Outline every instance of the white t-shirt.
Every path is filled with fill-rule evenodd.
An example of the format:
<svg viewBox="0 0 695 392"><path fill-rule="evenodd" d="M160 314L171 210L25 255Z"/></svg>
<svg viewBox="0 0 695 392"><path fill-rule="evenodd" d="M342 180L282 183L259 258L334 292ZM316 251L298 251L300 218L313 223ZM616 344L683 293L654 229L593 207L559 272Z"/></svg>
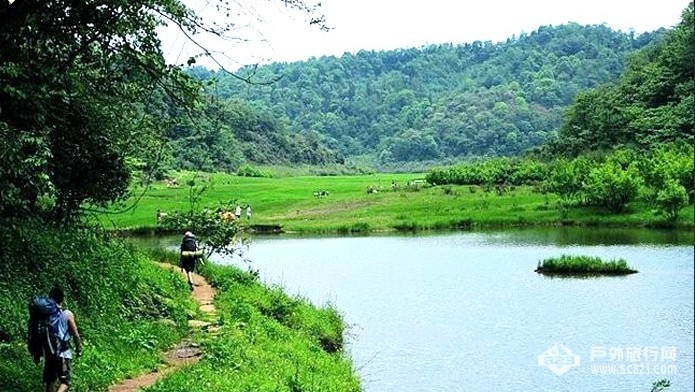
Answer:
<svg viewBox="0 0 695 392"><path fill-rule="evenodd" d="M59 333L61 338L65 341L69 342L71 337L69 330L67 321L69 317L73 316L73 314L70 310L66 309L62 310L62 314L61 321L59 324ZM60 353L58 357L69 359L73 359L72 351L68 345L68 348Z"/></svg>

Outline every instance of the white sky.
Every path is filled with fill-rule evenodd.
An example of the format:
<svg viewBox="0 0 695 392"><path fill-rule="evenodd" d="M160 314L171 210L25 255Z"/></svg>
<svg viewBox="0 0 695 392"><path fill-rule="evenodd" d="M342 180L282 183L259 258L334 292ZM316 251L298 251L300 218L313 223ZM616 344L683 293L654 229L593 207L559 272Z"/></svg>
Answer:
<svg viewBox="0 0 695 392"><path fill-rule="evenodd" d="M334 29L326 33L304 21L303 16L288 11L280 1L236 0L236 4L247 1L246 13L238 17L237 24L245 26L234 32L234 36L247 37L245 42L223 43L205 39L207 48L227 53L216 57L224 66L232 70L244 64L303 60L324 55L340 56L346 52L355 53L361 49L376 50L417 47L429 44L451 43L456 44L469 43L477 40L498 42L522 33L529 33L544 25L558 25L570 22L582 24L604 24L616 30L640 33L655 30L661 27L669 28L679 23L681 14L691 0L437 0L322 0L319 13L326 16L327 24ZM190 45L185 45L186 40L179 34L168 32L162 34L163 48L169 62L180 63L201 51ZM190 7L201 14L207 21L219 16L208 0L186 0ZM201 59L198 64L211 68L218 67ZM260 13L261 21L248 14Z"/></svg>

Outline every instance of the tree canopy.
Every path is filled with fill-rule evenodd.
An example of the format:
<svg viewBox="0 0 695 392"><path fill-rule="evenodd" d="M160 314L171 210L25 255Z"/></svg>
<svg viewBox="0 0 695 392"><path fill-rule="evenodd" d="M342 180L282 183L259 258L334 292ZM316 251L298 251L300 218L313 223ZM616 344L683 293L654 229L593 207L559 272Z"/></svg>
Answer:
<svg viewBox="0 0 695 392"><path fill-rule="evenodd" d="M197 104L201 86L182 71L181 66L166 64L156 28L166 24L173 24L195 43L199 33L211 33L221 36L233 34L232 24L210 25L201 19L181 1L171 0L129 1L125 0L78 1L58 0L0 0L0 157L5 164L0 169L0 213L3 217L45 215L59 221L72 220L84 205L103 206L126 196L132 165L149 166L161 156L164 130L168 131L183 116L191 116ZM284 0L277 3L312 15L315 9L298 0ZM223 10L237 6L220 0L216 6ZM311 17L309 22L323 26L323 17ZM201 55L213 56L201 46Z"/></svg>
<svg viewBox="0 0 695 392"><path fill-rule="evenodd" d="M679 141L693 142L694 123L693 112L694 104L693 99L694 85L693 47L694 37L693 2L684 11L679 25L669 31L658 44L646 47L629 58L626 70L617 81L581 92L568 110L557 138L551 141L546 149L555 154L570 155L574 156L587 151L605 151L621 145L636 147L642 149L652 149L663 143Z"/></svg>

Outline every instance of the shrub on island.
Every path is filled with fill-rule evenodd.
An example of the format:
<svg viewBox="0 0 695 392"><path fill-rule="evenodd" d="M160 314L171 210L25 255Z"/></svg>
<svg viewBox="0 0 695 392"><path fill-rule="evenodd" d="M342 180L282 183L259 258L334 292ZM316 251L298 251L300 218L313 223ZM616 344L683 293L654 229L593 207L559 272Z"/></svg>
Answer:
<svg viewBox="0 0 695 392"><path fill-rule="evenodd" d="M539 262L535 272L546 275L569 276L592 276L607 275L611 276L632 274L638 272L628 266L624 259L615 259L608 261L601 260L599 257L562 255L560 257L554 258L548 258Z"/></svg>

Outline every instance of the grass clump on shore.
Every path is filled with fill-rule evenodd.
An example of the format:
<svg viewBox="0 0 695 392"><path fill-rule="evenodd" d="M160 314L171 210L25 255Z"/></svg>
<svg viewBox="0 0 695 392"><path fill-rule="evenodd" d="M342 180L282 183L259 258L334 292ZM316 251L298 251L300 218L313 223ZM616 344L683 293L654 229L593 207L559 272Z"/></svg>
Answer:
<svg viewBox="0 0 695 392"><path fill-rule="evenodd" d="M604 261L598 257L562 255L560 257L545 259L539 263L535 272L547 275L581 276L618 275L626 275L639 272L629 267L624 259L615 259L608 261Z"/></svg>

